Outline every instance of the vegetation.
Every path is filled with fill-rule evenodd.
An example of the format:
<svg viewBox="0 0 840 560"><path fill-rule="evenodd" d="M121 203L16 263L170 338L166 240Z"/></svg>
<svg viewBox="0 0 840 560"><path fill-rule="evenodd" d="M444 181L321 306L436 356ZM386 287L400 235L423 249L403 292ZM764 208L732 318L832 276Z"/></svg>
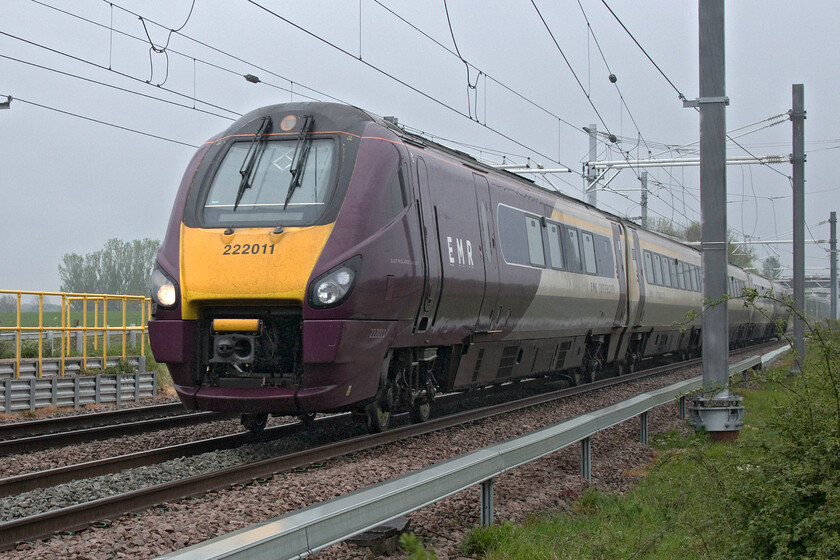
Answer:
<svg viewBox="0 0 840 560"><path fill-rule="evenodd" d="M408 556L408 560L437 560L438 558L434 551L427 551L420 540L413 532L401 534L399 542L401 546L406 552Z"/></svg>
<svg viewBox="0 0 840 560"><path fill-rule="evenodd" d="M688 226L682 227L677 225L665 218L658 218L651 221L649 224L650 229L657 232L682 240L693 242L697 242L701 241L701 223L693 220ZM738 244L734 234L729 230L727 234L728 263L744 268L754 268L755 253L751 248Z"/></svg>
<svg viewBox="0 0 840 560"><path fill-rule="evenodd" d="M59 267L59 274L62 282L60 291L75 293L145 295L149 293L149 281L156 253L160 245L158 240L149 239L135 240L127 242L113 238L108 240L103 248L83 256L73 253L65 254Z"/></svg>
<svg viewBox="0 0 840 560"><path fill-rule="evenodd" d="M775 256L771 256L762 261L762 275L768 278L775 279L780 278L782 273L780 260Z"/></svg>
<svg viewBox="0 0 840 560"><path fill-rule="evenodd" d="M790 359L760 376L757 388L745 391L746 423L736 444L714 444L703 434L681 435L674 432L654 439L659 458L632 490L618 497L589 488L568 512L556 512L533 517L520 526L509 523L473 531L465 541L466 553L489 559L592 558L658 559L687 558L767 558L771 559L830 558L840 557L840 331L812 324L807 361L800 374L790 375Z"/></svg>

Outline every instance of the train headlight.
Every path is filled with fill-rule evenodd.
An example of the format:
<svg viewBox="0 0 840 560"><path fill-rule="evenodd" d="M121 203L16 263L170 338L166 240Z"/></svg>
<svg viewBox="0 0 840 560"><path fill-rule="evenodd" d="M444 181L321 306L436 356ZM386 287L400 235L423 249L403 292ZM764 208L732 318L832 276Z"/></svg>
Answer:
<svg viewBox="0 0 840 560"><path fill-rule="evenodd" d="M150 278L152 291L152 298L155 304L163 308L172 308L177 304L178 298L178 291L175 282L157 265L152 273Z"/></svg>
<svg viewBox="0 0 840 560"><path fill-rule="evenodd" d="M323 308L337 305L344 301L352 289L361 260L359 255L334 268L311 283L310 301L313 306Z"/></svg>

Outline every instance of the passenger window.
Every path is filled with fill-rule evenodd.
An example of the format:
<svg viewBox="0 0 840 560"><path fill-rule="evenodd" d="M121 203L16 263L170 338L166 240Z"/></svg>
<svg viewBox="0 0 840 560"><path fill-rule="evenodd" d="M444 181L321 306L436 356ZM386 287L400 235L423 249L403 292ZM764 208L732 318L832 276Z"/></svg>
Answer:
<svg viewBox="0 0 840 560"><path fill-rule="evenodd" d="M671 283L672 287L676 288L679 286L677 278L676 265L677 261L675 259L665 258L668 263L668 267L671 275Z"/></svg>
<svg viewBox="0 0 840 560"><path fill-rule="evenodd" d="M597 270L596 265L596 259L593 235L583 231L581 234L583 242L584 256L584 269L587 274L596 274Z"/></svg>
<svg viewBox="0 0 840 560"><path fill-rule="evenodd" d="M661 263L661 259L659 254L653 254L653 262L654 280L655 284L659 285L663 285Z"/></svg>
<svg viewBox="0 0 840 560"><path fill-rule="evenodd" d="M652 283L655 281L654 278L651 253L648 251L644 251L644 262L645 272L646 278L648 283Z"/></svg>
<svg viewBox="0 0 840 560"><path fill-rule="evenodd" d="M550 223L548 223L547 227L549 251L552 267L558 269L562 269L564 265L563 262L563 255L561 242L560 229L559 225Z"/></svg>
<svg viewBox="0 0 840 560"><path fill-rule="evenodd" d="M683 263L676 261L675 268L676 266L676 277L679 289L685 289L685 281L683 267Z"/></svg>
<svg viewBox="0 0 840 560"><path fill-rule="evenodd" d="M578 231L573 228L567 228L568 244L568 250L567 254L568 258L568 269L575 272L581 272L581 267L580 248L578 238Z"/></svg>
<svg viewBox="0 0 840 560"><path fill-rule="evenodd" d="M661 260L663 283L666 287L671 287L671 277L670 262L667 257L662 256Z"/></svg>
<svg viewBox="0 0 840 560"><path fill-rule="evenodd" d="M534 217L526 216L526 224L529 252L530 264L534 266L545 267L545 262L542 234L542 230L540 220Z"/></svg>

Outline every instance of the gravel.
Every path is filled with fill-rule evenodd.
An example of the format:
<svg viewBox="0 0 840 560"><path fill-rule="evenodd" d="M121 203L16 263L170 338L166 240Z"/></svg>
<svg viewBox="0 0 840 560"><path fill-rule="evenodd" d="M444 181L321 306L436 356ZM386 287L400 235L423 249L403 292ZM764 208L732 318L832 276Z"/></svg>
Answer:
<svg viewBox="0 0 840 560"><path fill-rule="evenodd" d="M327 462L323 466L275 476L243 487L238 486L97 524L80 534L62 535L35 543L22 543L2 557L15 559L66 558L77 559L150 558L368 486L478 448L508 439L700 373L698 366L662 377L604 390L411 439ZM294 438L203 455L83 481L0 500L0 519L6 520L138 487L142 487L240 462L281 454L337 435L317 430ZM580 454L578 446L572 446L497 477L495 487L496 520L520 521L536 510L566 508L589 484L580 477ZM626 422L592 438L592 485L609 490L624 491L633 484L642 468L655 457L650 447L638 443L638 422ZM444 560L460 558L460 540L479 521L479 487L474 487L411 514L411 529ZM41 461L67 465L78 460L76 447L85 449L81 455L107 456L114 448L129 446L134 450L148 446L150 434L123 439L24 455L5 460L2 471L26 472ZM650 434L689 429L678 418L675 403L650 411L649 424ZM369 551L342 542L312 557L321 559L372 558ZM168 440L187 437L183 431L213 431L215 436L227 429L221 421L206 426L164 431L154 437ZM351 433L359 427L348 427L343 430ZM95 448L113 449L96 453Z"/></svg>

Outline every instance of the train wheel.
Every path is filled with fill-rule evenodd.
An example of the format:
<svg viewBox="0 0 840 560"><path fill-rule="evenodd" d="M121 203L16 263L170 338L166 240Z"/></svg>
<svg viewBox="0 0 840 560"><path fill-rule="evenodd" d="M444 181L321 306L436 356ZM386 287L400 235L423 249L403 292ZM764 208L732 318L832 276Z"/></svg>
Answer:
<svg viewBox="0 0 840 560"><path fill-rule="evenodd" d="M410 419L412 423L421 423L427 421L430 416L431 403L429 403L425 398L420 401L416 401L411 407L409 413Z"/></svg>
<svg viewBox="0 0 840 560"><path fill-rule="evenodd" d="M380 433L385 431L390 427L392 414L391 413L391 407L393 399L393 390L389 384L384 390L380 390L375 401L369 405L366 410L367 414L367 422L368 430L372 433Z"/></svg>
<svg viewBox="0 0 840 560"><path fill-rule="evenodd" d="M241 422L244 428L255 434L259 434L263 432L266 426L268 418L268 413L257 413L255 414L243 414L241 417Z"/></svg>

